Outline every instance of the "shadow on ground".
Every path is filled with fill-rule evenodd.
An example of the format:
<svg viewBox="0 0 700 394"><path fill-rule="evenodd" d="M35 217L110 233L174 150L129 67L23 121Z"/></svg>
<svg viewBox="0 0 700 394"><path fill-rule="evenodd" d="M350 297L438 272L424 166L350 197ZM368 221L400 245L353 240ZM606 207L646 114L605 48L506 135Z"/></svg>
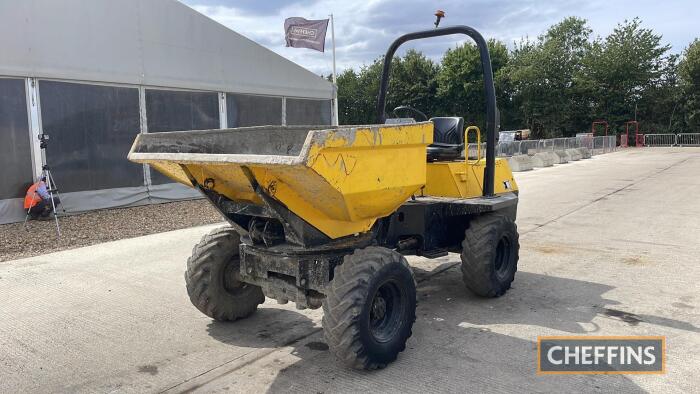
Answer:
<svg viewBox="0 0 700 394"><path fill-rule="evenodd" d="M599 316L617 320L628 327L631 335L641 322L697 332L697 327L685 322L656 316L636 315L624 311L624 306L603 296L614 288L602 284L523 272L519 272L513 289L505 296L497 299L484 299L473 296L464 289L458 268L452 263L446 263L430 271L414 268L419 284L419 303L413 337L409 340L407 349L394 364L381 371L368 372L348 370L334 359L323 341L320 327L303 314L283 309L263 308L249 319L231 324L212 322L208 329L211 336L222 342L238 346L260 348L293 347L292 354L300 359L280 370L268 391L273 392L391 391L414 392L436 391L462 392L468 389L496 391L641 391L640 387L623 375L599 376L536 376L536 336L559 331L563 334L600 334L600 327L592 320ZM533 334L506 335L501 327L521 326ZM207 380L204 384L211 383L233 372L229 371ZM271 350L249 363L275 351Z"/></svg>
<svg viewBox="0 0 700 394"><path fill-rule="evenodd" d="M370 372L348 370L333 359L329 352L310 351L301 344L294 351L300 360L280 372L268 392L310 391L321 392L352 391L463 392L467 390L520 392L527 391L617 391L628 392L642 389L623 375L605 376L536 376L536 335L530 340L496 332L488 326L503 325L539 326L579 334L587 332L579 323L590 323L598 314L598 309L616 305L614 301L607 300L602 295L612 287L595 283L546 276L522 272L518 274L517 286L503 298L487 300L473 296L464 289L458 269L452 268L419 284L419 304L413 337L409 341L407 349L396 362L383 370ZM431 277L431 273L417 269L417 278ZM566 294L562 299L552 294ZM313 387L307 383L313 379Z"/></svg>
<svg viewBox="0 0 700 394"><path fill-rule="evenodd" d="M604 294L615 288L604 284L519 271L513 286L505 296L495 299L486 299L475 296L464 290L458 269L453 269L437 281L430 281L421 285L421 297L427 298L445 293L450 294L456 302L463 302L465 306L463 317L464 322L476 325L514 324L543 327L572 334L600 334L600 328L593 320L597 317L604 317L620 321L629 327L628 332L632 335L640 323L644 323L692 332L700 332L699 328L687 322L655 315L637 314L625 311L632 308L617 301L605 298ZM444 303L438 302L434 309L438 311L446 307Z"/></svg>
<svg viewBox="0 0 700 394"><path fill-rule="evenodd" d="M207 329L209 336L221 342L232 345L253 348L274 348L292 345L296 342L320 330L311 319L301 313L290 310L266 307L258 310L252 317L236 322L220 322L212 320Z"/></svg>

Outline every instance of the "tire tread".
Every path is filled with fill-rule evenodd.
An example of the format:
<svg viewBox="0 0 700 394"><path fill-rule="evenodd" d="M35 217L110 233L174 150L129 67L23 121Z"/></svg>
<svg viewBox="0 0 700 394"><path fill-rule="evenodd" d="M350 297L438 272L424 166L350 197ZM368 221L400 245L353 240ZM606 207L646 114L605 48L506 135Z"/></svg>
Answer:
<svg viewBox="0 0 700 394"><path fill-rule="evenodd" d="M383 368L389 362L395 360L399 352L405 350L405 342L412 334L411 327L415 320L415 313L413 313L406 337L400 350L395 354L391 354L385 362L379 362L368 353L362 343L358 326L363 301L368 297L369 285L375 273L387 265L393 263L400 263L407 270L411 270L405 258L397 252L381 247L368 247L363 249L359 249L344 258L344 263L335 268L335 276L329 287L323 306L324 313L323 318L324 336L329 347L339 359L352 368L369 370Z"/></svg>
<svg viewBox="0 0 700 394"><path fill-rule="evenodd" d="M213 230L204 236L200 242L194 246L192 254L187 261L187 269L185 273L185 278L188 295L193 305L204 314L218 321L233 321L247 317L256 311L258 305L264 302L264 295L259 287L250 285L253 289L235 298L212 283L212 275L224 268L216 265L224 266L233 258L238 255L238 247L240 243L239 235L230 227L222 227Z"/></svg>
<svg viewBox="0 0 700 394"><path fill-rule="evenodd" d="M465 233L465 237L462 244L461 258L462 262L461 267L464 283L468 289L479 296L491 298L502 296L510 288L517 270L519 243L517 226L513 220L506 216L497 214L486 214L473 220ZM514 260L512 274L502 282L496 278L492 262L498 241L504 231L511 232L514 254Z"/></svg>

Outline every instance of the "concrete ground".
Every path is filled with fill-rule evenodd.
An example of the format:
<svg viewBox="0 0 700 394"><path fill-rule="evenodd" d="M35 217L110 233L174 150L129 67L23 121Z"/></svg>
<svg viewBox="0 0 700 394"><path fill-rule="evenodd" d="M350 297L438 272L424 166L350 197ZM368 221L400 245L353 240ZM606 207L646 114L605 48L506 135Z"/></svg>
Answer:
<svg viewBox="0 0 700 394"><path fill-rule="evenodd" d="M0 264L0 392L262 392L640 392L700 392L700 148L649 148L628 150L563 165L515 174L522 192L518 220L521 248L519 270L513 288L500 299L479 299L469 294L462 285L455 254L439 260L410 259L419 280L418 317L407 349L394 364L381 371L361 372L345 369L334 360L323 341L320 323L321 311L296 311L291 303L283 306L269 300L250 319L231 324L214 323L190 305L183 283L184 262L193 246L212 226L182 230L119 241ZM582 375L536 376L536 336L565 335L663 335L667 337L667 375Z"/></svg>

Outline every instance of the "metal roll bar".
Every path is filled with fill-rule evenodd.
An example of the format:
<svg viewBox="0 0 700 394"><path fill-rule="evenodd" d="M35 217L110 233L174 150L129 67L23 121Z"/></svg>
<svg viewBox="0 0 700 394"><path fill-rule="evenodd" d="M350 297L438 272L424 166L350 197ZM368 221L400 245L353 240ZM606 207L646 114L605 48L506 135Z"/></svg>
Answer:
<svg viewBox="0 0 700 394"><path fill-rule="evenodd" d="M394 41L388 49L385 55L377 104L377 123L382 124L386 121L385 106L392 59L399 46L408 41L457 34L463 34L469 36L475 41L480 53L480 58L484 75L484 80L486 108L486 132L487 136L486 145L486 165L484 169L483 192L484 197L494 196L495 158L495 146L497 135L497 119L496 98L490 56L486 42L481 34L471 27L462 25L434 29L405 34Z"/></svg>

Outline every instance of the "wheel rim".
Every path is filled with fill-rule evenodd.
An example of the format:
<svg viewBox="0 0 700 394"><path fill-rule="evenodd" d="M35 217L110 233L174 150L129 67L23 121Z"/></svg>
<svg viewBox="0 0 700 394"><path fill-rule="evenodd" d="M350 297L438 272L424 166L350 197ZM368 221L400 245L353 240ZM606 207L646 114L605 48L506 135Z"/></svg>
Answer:
<svg viewBox="0 0 700 394"><path fill-rule="evenodd" d="M369 321L370 331L375 341L382 343L391 341L397 334L400 330L405 312L405 293L396 281L388 280L381 285L374 294L370 307L370 317Z"/></svg>
<svg viewBox="0 0 700 394"><path fill-rule="evenodd" d="M504 236L499 240L496 251L495 264L496 273L500 277L506 276L510 268L511 252L511 243L508 237Z"/></svg>
<svg viewBox="0 0 700 394"><path fill-rule="evenodd" d="M223 287L229 294L234 295L238 295L242 293L248 289L248 284L240 280L240 264L237 263L237 256L235 256L227 265L224 271L224 274L222 278L223 282Z"/></svg>

